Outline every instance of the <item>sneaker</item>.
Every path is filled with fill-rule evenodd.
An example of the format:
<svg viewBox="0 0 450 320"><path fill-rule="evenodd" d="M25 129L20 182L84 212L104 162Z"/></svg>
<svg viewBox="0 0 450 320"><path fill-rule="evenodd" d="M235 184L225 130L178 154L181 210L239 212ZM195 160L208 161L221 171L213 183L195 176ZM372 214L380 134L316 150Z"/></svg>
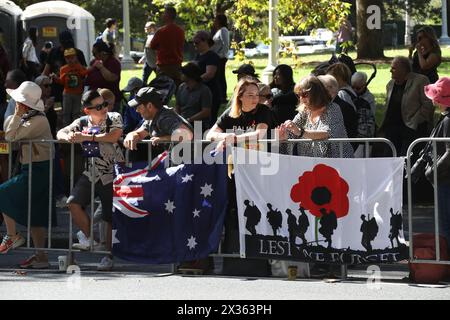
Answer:
<svg viewBox="0 0 450 320"><path fill-rule="evenodd" d="M9 250L14 249L21 246L25 243L25 239L18 233L17 232L16 236L10 237L12 236L6 235L4 236L2 241L0 245L0 254L6 254Z"/></svg>
<svg viewBox="0 0 450 320"><path fill-rule="evenodd" d="M56 200L56 207L59 208L63 208L67 207L67 202L68 198L64 195L63 196Z"/></svg>
<svg viewBox="0 0 450 320"><path fill-rule="evenodd" d="M89 251L90 249L90 242L89 240L84 233L80 230L81 231L77 232L77 237L79 242L72 245L72 248L75 249L86 251ZM99 249L100 246L98 242L94 240L93 243L93 250Z"/></svg>
<svg viewBox="0 0 450 320"><path fill-rule="evenodd" d="M33 255L26 260L20 263L20 268L25 269L48 269L50 266L48 262L48 260L43 261L39 261L37 256L35 255Z"/></svg>
<svg viewBox="0 0 450 320"><path fill-rule="evenodd" d="M113 264L113 260L110 256L106 256L104 257L103 257L100 263L97 268L97 271L111 271L113 267L114 263Z"/></svg>

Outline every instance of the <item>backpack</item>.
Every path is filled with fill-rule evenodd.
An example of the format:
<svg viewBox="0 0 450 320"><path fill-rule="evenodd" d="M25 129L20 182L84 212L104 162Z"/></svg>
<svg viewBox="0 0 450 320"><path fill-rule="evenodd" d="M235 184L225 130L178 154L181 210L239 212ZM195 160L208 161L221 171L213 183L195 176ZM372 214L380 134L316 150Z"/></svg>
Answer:
<svg viewBox="0 0 450 320"><path fill-rule="evenodd" d="M369 102L359 96L355 95L350 91L346 89L342 89L351 97L352 101L356 108L357 118L357 138L370 138L374 137L375 133L375 119L372 113Z"/></svg>
<svg viewBox="0 0 450 320"><path fill-rule="evenodd" d="M329 61L320 63L320 64L315 67L311 73L316 76L320 75L324 75L327 73L327 69L332 65L339 62L343 63L348 66L350 70L352 75L356 72L356 68L352 58L347 55L343 54L340 54L338 58L333 52L332 56Z"/></svg>

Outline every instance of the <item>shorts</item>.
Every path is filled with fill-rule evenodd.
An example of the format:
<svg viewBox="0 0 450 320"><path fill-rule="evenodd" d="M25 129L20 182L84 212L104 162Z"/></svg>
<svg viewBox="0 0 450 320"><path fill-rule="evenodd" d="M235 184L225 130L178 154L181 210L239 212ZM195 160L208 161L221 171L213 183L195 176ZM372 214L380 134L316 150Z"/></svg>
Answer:
<svg viewBox="0 0 450 320"><path fill-rule="evenodd" d="M98 196L100 198L102 206L102 220L111 224L112 220L113 191L113 182L103 185L100 179L95 185L95 196ZM91 198L91 183L89 179L84 175L82 175L72 190L70 195L67 201L68 204L73 203L81 205L84 209L86 207L90 204Z"/></svg>

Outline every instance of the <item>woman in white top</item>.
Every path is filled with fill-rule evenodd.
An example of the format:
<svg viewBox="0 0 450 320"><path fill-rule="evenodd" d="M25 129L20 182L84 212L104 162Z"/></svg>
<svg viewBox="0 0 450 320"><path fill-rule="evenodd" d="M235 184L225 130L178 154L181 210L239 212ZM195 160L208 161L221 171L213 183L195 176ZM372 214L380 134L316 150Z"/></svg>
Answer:
<svg viewBox="0 0 450 320"><path fill-rule="evenodd" d="M38 29L35 27L30 27L28 31L28 36L25 41L23 45L22 52L22 58L21 63L22 69L25 73L29 81L34 81L35 77L37 77L40 72L40 62L36 53L36 48L38 33Z"/></svg>
<svg viewBox="0 0 450 320"><path fill-rule="evenodd" d="M227 86L225 74L225 69L228 58L228 54L230 46L229 32L227 28L227 20L226 16L222 14L218 14L215 18L214 23L214 30L217 30L213 37L214 44L212 50L217 53L220 59L217 72L221 95L221 102L226 103L227 99Z"/></svg>

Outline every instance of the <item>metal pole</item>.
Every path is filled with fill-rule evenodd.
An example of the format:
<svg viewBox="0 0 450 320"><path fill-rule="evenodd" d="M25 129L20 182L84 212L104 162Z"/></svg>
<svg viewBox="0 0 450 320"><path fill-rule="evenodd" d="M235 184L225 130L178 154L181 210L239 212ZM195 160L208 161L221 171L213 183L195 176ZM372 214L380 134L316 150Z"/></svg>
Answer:
<svg viewBox="0 0 450 320"><path fill-rule="evenodd" d="M72 251L73 239L73 225L72 216L70 212L69 223L69 243L68 260L68 264L70 265L74 264L74 256ZM70 153L70 179L69 186L70 184L70 189L72 192L74 185L74 161L75 147L73 143L69 145L71 146Z"/></svg>
<svg viewBox="0 0 450 320"><path fill-rule="evenodd" d="M278 18L278 12L277 10L278 0L269 0L269 36L271 41L270 44L270 48L268 58L268 66L264 69L262 77L264 83L269 84L272 80L272 74L274 70L278 63L279 32L277 24Z"/></svg>
<svg viewBox="0 0 450 320"><path fill-rule="evenodd" d="M13 164L12 159L13 155L13 151L12 149L13 145L10 141L8 144L9 153L8 156L8 180L11 179L12 175L12 169ZM19 151L20 153L20 150Z"/></svg>
<svg viewBox="0 0 450 320"><path fill-rule="evenodd" d="M411 44L411 39L410 35L411 31L411 22L409 12L409 5L408 0L406 0L405 3L405 35L404 37L405 45L408 45L407 46Z"/></svg>
<svg viewBox="0 0 450 320"><path fill-rule="evenodd" d="M449 39L448 34L447 27L448 29L447 22L448 24L447 15L447 0L442 0L442 29L441 36L439 40L441 44L445 44L449 45L450 43L450 37Z"/></svg>
<svg viewBox="0 0 450 320"><path fill-rule="evenodd" d="M89 239L90 243L90 251L93 251L93 247L94 231L93 233L94 227L94 223L95 204L94 200L95 196L95 159L93 156L91 159L91 207L90 228L90 235Z"/></svg>
<svg viewBox="0 0 450 320"><path fill-rule="evenodd" d="M433 144L433 170L434 192L434 199L435 227L435 240L436 256L436 260L440 262L440 252L439 231L439 218L438 197L438 186L439 188L437 181L437 155L436 142L434 139Z"/></svg>
<svg viewBox="0 0 450 320"><path fill-rule="evenodd" d="M413 249L413 232L412 230L413 226L412 221L412 194L411 171L411 155L413 146L417 144L414 142L412 142L407 151L407 168L406 166L407 174L407 178L408 210L408 229L409 251L410 261L414 260Z"/></svg>
<svg viewBox="0 0 450 320"><path fill-rule="evenodd" d="M124 30L123 43L124 48L123 57L121 62L123 70L128 69L132 69L134 66L134 62L130 55L130 28L129 5L129 0L122 0L123 8L123 26Z"/></svg>
<svg viewBox="0 0 450 320"><path fill-rule="evenodd" d="M29 173L28 180L28 206L27 229L27 248L31 247L31 212L32 192L32 142L29 142L29 162L28 175ZM18 151L21 152L21 150Z"/></svg>
<svg viewBox="0 0 450 320"><path fill-rule="evenodd" d="M52 226L53 200L53 179L54 157L54 144L53 142L49 142L50 152L49 169L49 213L48 220L49 218L48 225L48 248L51 248L51 236Z"/></svg>

